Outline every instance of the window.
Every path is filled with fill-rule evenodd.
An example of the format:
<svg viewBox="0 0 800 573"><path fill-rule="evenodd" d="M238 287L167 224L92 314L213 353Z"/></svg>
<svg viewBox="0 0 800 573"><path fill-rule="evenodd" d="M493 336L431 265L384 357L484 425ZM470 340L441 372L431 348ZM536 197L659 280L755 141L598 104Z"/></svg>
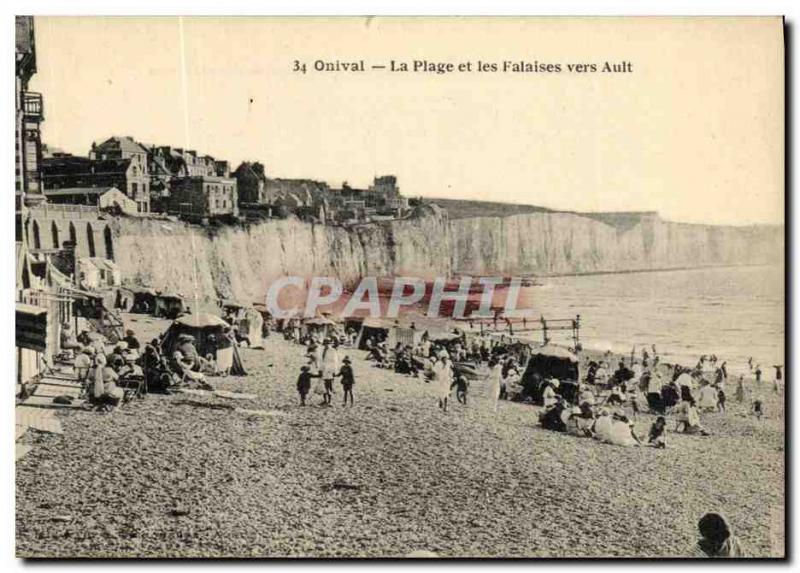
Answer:
<svg viewBox="0 0 800 573"><path fill-rule="evenodd" d="M138 191L138 186L136 182L132 183L131 184L132 195L136 195Z"/></svg>

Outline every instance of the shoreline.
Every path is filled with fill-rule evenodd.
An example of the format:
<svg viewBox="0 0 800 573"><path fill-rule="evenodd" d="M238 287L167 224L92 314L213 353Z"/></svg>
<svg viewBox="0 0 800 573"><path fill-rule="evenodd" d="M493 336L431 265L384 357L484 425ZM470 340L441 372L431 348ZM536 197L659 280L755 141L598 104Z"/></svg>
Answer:
<svg viewBox="0 0 800 573"><path fill-rule="evenodd" d="M542 278L577 277L611 275L654 273L666 273L678 271L688 271L714 269L737 268L748 268L781 267L785 269L785 264L778 262L772 263L747 263L715 264L692 266L669 267L647 268L642 268L623 270L595 271L530 275L522 275L523 277L533 279ZM535 284L531 286L542 286Z"/></svg>

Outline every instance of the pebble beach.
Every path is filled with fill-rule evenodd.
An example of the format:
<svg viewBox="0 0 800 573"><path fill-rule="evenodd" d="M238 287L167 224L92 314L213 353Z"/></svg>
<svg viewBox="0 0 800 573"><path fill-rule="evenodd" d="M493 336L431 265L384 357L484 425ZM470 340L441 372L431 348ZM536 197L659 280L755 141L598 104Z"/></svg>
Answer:
<svg viewBox="0 0 800 573"><path fill-rule="evenodd" d="M723 512L753 557L783 557L785 468L783 398L765 383L766 420L748 416L749 403L739 405L728 391L728 412L701 415L710 437L669 434L667 449L616 446L538 428L537 406L501 401L496 411L487 397L487 384L481 380L471 383L468 406L453 401L447 414L437 408L434 388L423 380L372 367L359 350L347 349L356 373L355 406L343 407L338 381L332 407L322 407L321 397L312 394L309 406L300 408L294 384L305 350L273 333L262 349L240 349L248 377L209 377L214 388L253 395L245 400L194 394L148 395L107 414L78 410L59 411L64 435L29 432L21 440L35 447L16 464L16 530L18 557L104 558L269 557L401 557L420 551L446 557L681 557L696 540L696 521L707 511ZM166 329L169 322L140 317L128 325L145 341ZM643 414L636 423L637 434L645 436L654 416Z"/></svg>

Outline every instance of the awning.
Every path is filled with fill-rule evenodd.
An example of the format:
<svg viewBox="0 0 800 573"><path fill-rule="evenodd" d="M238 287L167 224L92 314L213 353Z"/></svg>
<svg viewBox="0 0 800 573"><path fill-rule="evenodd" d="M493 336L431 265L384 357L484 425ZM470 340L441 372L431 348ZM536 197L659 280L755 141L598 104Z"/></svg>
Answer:
<svg viewBox="0 0 800 573"><path fill-rule="evenodd" d="M175 320L175 323L191 327L198 328L217 326L228 327L228 323L218 316L208 313L200 313L183 316Z"/></svg>

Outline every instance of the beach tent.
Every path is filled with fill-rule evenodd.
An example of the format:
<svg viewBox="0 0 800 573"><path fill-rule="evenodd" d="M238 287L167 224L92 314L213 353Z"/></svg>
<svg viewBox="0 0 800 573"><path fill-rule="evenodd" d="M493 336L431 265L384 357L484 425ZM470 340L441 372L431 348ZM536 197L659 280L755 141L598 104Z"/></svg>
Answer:
<svg viewBox="0 0 800 573"><path fill-rule="evenodd" d="M124 295L124 291L127 290L130 294L131 303L128 307L132 313L141 313L148 314L152 313L155 306L156 291L152 289L143 287L131 287L127 289L120 289L121 295Z"/></svg>
<svg viewBox="0 0 800 573"><path fill-rule="evenodd" d="M173 321L166 333L161 343L162 349L166 356L172 356L179 343L179 337L185 334L191 336L195 347L201 356L214 355L220 347L220 343L226 335L225 330L230 327L223 319L208 312L183 316ZM233 366L230 373L236 375L246 375L241 359L235 346L233 346Z"/></svg>
<svg viewBox="0 0 800 573"><path fill-rule="evenodd" d="M386 341L388 346L392 346L390 339L391 326L375 318L368 317L364 319L357 343L357 348L363 350L367 348L367 340L372 338L375 343Z"/></svg>
<svg viewBox="0 0 800 573"><path fill-rule="evenodd" d="M541 400L541 393L543 389L541 382L553 378L558 379L560 383L557 392L570 402L574 402L577 387L578 373L578 357L565 348L553 345L530 348L530 356L527 361L522 379L522 384L527 394L537 401Z"/></svg>
<svg viewBox="0 0 800 573"><path fill-rule="evenodd" d="M158 293L155 297L154 302L153 315L157 317L173 318L177 318L186 311L186 307L183 298L179 295L171 293Z"/></svg>
<svg viewBox="0 0 800 573"><path fill-rule="evenodd" d="M316 317L303 320L303 325L306 334L311 335L316 333L321 335L324 339L330 336L336 323L332 320L321 316Z"/></svg>
<svg viewBox="0 0 800 573"><path fill-rule="evenodd" d="M261 314L263 320L266 321L273 317L265 304L256 302L251 305Z"/></svg>

